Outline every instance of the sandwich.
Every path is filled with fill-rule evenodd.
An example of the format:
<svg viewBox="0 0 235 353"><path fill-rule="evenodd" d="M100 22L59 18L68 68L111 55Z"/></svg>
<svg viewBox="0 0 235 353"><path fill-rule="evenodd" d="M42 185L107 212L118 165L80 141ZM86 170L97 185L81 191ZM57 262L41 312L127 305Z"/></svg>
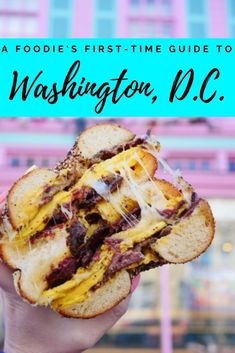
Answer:
<svg viewBox="0 0 235 353"><path fill-rule="evenodd" d="M215 223L209 204L196 193L191 185L185 181L179 172L174 172L161 157L159 141L148 132L145 136L136 136L128 130L115 124L99 124L85 130L79 137L65 159L57 164L54 169L34 168L29 171L14 184L9 191L1 212L0 223L0 257L13 272L14 284L19 295L33 305L49 306L65 317L84 318L94 317L110 309L129 295L133 278L141 272L167 264L176 264L189 262L204 252L212 242L215 230ZM161 165L169 175L171 182L158 178L158 171Z"/></svg>

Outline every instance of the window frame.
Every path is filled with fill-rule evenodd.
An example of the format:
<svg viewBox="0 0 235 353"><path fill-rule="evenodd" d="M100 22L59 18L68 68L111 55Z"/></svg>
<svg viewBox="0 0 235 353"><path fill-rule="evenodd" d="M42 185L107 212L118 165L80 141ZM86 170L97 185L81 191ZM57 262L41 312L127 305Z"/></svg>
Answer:
<svg viewBox="0 0 235 353"><path fill-rule="evenodd" d="M116 17L117 9L117 0L113 0L114 4L114 6L112 10L100 10L99 7L99 1L101 0L95 0L95 12L94 25L94 29L95 37L102 38L115 38L117 33L117 15ZM98 36L98 20L102 20L103 19L111 19L111 20L113 23L113 36L111 37L102 37Z"/></svg>
<svg viewBox="0 0 235 353"><path fill-rule="evenodd" d="M232 7L231 4L232 6L232 2L231 0L227 0L227 5L228 21L228 27L229 35L233 38L235 38L235 32L234 30L234 35L233 37L233 32L232 27L234 26L235 29L235 13L233 16L232 14L232 10L231 12Z"/></svg>
<svg viewBox="0 0 235 353"><path fill-rule="evenodd" d="M73 20L73 12L75 5L75 4L74 0L69 0L70 4L68 8L66 9L62 9L54 7L54 5L53 1L50 2L49 13L49 31L50 37L55 38L68 38L72 36L73 23L72 18ZM68 32L65 37L58 37L54 35L53 34L53 19L63 18L68 20Z"/></svg>
<svg viewBox="0 0 235 353"><path fill-rule="evenodd" d="M209 19L209 1L207 0L203 0L204 2L204 14L201 15L197 14L192 14L190 10L190 1L195 1L193 0L187 0L187 32L189 37L192 38L204 38L208 37L209 33L209 27L208 23ZM203 22L205 26L205 32L204 37L196 37L192 36L192 34L191 27L192 23L196 23L199 22Z"/></svg>

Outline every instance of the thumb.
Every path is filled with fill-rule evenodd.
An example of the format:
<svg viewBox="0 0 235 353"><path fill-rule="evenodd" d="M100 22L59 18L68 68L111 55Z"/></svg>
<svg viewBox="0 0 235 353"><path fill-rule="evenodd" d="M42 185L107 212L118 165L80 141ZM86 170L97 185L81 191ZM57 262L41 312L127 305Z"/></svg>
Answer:
<svg viewBox="0 0 235 353"><path fill-rule="evenodd" d="M107 320L107 316L109 317L110 325L111 328L115 323L117 321L125 314L128 308L129 303L131 298L131 295L136 289L137 288L140 281L140 275L139 275L132 280L131 290L131 294L124 300L119 304L108 311L105 314L101 315L101 319L103 315L104 320ZM109 325L109 322L106 323Z"/></svg>
<svg viewBox="0 0 235 353"><path fill-rule="evenodd" d="M113 308L102 314L92 319L87 320L86 323L89 327L89 331L91 335L92 339L92 342L91 346L95 345L112 326L126 313L131 296L130 294L128 297L119 304Z"/></svg>
<svg viewBox="0 0 235 353"><path fill-rule="evenodd" d="M103 314L93 319L89 320L91 325L91 322L97 326L95 327L102 327L102 330L99 330L100 337L108 330L126 313L131 297L131 295L137 287L139 283L140 279L140 276L135 277L132 282L131 293L127 298L122 301L116 306L109 310Z"/></svg>
<svg viewBox="0 0 235 353"><path fill-rule="evenodd" d="M111 327L127 312L129 303L131 298L131 295L128 296L128 297L119 304L113 308L108 311L107 314L109 314L111 326L109 327Z"/></svg>

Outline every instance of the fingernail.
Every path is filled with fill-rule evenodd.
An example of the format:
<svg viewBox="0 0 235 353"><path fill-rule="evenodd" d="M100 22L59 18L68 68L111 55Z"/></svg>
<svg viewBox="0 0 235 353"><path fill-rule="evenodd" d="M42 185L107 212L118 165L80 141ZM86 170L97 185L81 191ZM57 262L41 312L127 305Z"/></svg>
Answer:
<svg viewBox="0 0 235 353"><path fill-rule="evenodd" d="M139 275L137 276L132 280L131 293L133 293L135 291L139 284L141 276L140 278L140 275Z"/></svg>

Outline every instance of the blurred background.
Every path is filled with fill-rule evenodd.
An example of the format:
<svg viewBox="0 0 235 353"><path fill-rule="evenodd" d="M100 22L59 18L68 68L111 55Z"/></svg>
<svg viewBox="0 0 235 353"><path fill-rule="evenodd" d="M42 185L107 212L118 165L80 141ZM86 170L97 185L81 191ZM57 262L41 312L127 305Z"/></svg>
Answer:
<svg viewBox="0 0 235 353"><path fill-rule="evenodd" d="M140 285L133 296L128 313L122 319L99 343L91 352L113 353L132 352L181 353L235 353L235 274L234 270L235 258L235 118L143 118L109 119L123 124L139 134L144 134L150 127L162 144L162 153L174 169L181 168L183 174L210 203L217 221L216 237L210 249L198 259L187 265L167 266L143 274ZM235 0L66 0L0 0L0 37L182 37L235 37ZM50 167L64 156L81 130L103 119L80 118L78 113L78 117L73 119L66 117L60 119L52 118L0 118L0 192L5 190L31 165ZM2 322L0 330L0 342L3 342L4 326Z"/></svg>

